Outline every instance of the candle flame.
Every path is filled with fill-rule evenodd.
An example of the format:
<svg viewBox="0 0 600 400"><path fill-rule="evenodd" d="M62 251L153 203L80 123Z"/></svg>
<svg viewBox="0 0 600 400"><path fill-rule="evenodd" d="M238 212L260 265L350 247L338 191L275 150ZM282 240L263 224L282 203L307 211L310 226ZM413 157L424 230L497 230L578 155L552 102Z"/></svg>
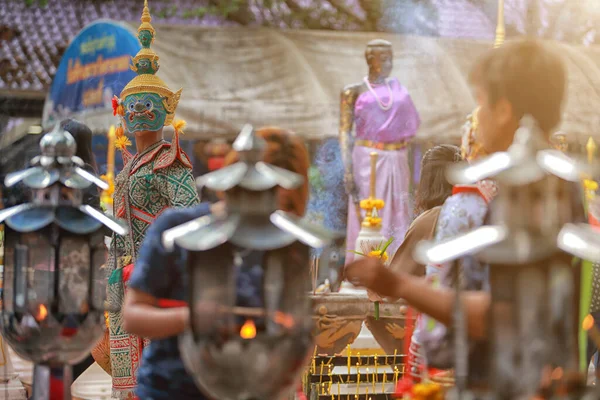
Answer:
<svg viewBox="0 0 600 400"><path fill-rule="evenodd" d="M48 313L47 308L42 304L41 303L38 307L38 311L36 316L36 320L41 321L45 319L47 317Z"/></svg>
<svg viewBox="0 0 600 400"><path fill-rule="evenodd" d="M594 319L592 315L590 314L589 314L583 319L582 326L583 330L587 331L591 329L594 325Z"/></svg>
<svg viewBox="0 0 600 400"><path fill-rule="evenodd" d="M289 329L293 328L294 324L294 318L289 314L288 314L278 311L274 313L274 321L279 324L288 329Z"/></svg>
<svg viewBox="0 0 600 400"><path fill-rule="evenodd" d="M253 321L249 319L248 319L241 328L240 333L241 338L246 339L252 339L256 337L256 327Z"/></svg>

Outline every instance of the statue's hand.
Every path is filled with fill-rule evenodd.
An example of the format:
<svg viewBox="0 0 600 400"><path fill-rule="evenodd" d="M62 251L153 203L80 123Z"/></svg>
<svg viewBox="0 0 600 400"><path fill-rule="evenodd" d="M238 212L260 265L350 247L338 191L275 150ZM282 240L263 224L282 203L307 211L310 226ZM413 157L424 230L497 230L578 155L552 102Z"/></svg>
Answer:
<svg viewBox="0 0 600 400"><path fill-rule="evenodd" d="M346 173L344 176L344 183L346 194L350 197L352 197L352 201L358 201L358 192L354 178L353 174L351 173Z"/></svg>

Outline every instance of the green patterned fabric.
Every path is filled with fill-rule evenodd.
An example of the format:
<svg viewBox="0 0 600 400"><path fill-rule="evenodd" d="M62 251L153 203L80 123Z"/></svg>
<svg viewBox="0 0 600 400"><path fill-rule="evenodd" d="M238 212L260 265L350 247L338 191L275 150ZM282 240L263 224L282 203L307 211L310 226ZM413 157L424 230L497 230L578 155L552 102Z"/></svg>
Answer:
<svg viewBox="0 0 600 400"><path fill-rule="evenodd" d="M122 314L121 310L124 298L125 288L122 277L122 269L135 261L146 231L157 216L169 207L187 207L200 203L191 169L176 158L170 165L162 165L161 160L165 160L172 149L167 142L161 141L133 158L117 176L115 182L114 215L125 220L130 228L130 234L125 237L114 237L109 254L108 267L110 276L108 288L109 320L110 368L113 380L113 398L126 399L132 397L136 382L136 372L138 368L143 348L148 344L147 340L128 334L123 328Z"/></svg>

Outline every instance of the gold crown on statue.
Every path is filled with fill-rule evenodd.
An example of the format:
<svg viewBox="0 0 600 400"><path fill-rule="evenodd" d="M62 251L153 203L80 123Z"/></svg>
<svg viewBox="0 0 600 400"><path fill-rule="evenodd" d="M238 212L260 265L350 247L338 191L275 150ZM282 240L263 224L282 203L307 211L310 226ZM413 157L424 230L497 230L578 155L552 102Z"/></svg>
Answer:
<svg viewBox="0 0 600 400"><path fill-rule="evenodd" d="M147 0L145 0L144 5L141 21L142 23L138 29L138 33L139 33L143 30L149 30L153 37L155 36L155 30L151 24L151 22L152 18L150 14Z"/></svg>
<svg viewBox="0 0 600 400"><path fill-rule="evenodd" d="M132 64L131 69L137 73L137 76L128 83L120 94L120 101L123 101L128 96L132 94L145 93L154 93L163 97L163 104L168 114L165 122L165 126L171 124L173 120L175 111L180 99L182 88L175 92L169 88L163 80L156 76L159 68L159 56L149 46L154 42L155 34L155 30L151 24L151 17L148 6L148 1L145 0L144 7L141 19L141 24L138 30L138 38L143 48L132 59Z"/></svg>

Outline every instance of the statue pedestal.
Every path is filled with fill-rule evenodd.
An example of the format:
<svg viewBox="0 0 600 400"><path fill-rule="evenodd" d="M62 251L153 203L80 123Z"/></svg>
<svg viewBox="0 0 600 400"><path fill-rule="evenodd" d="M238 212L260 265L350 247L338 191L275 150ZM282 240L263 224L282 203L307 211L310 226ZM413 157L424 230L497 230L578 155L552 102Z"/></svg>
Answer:
<svg viewBox="0 0 600 400"><path fill-rule="evenodd" d="M5 383L0 383L0 400L27 400L28 398L27 392L20 380L18 378L14 378L9 381Z"/></svg>
<svg viewBox="0 0 600 400"><path fill-rule="evenodd" d="M71 392L74 400L106 400L111 399L112 385L111 377L96 363L94 363L74 382L71 388Z"/></svg>
<svg viewBox="0 0 600 400"><path fill-rule="evenodd" d="M0 339L2 342L2 348L5 358L6 372L4 367L0 367L0 377L5 375L11 379L7 382L0 382L0 400L8 400L19 399L26 400L30 397L33 368L33 364L22 359L16 355L12 349L8 347L4 341Z"/></svg>
<svg viewBox="0 0 600 400"><path fill-rule="evenodd" d="M340 354L346 350L349 344L352 354L359 352L364 354L381 352L382 347L387 354L401 354L403 349L405 311L406 307L402 301L391 303L384 302L380 304L380 320L374 321L374 303L369 300L365 290L355 288L345 282L339 293L330 293L311 295L314 306L315 330L315 340L317 347L317 355L331 355Z"/></svg>
<svg viewBox="0 0 600 400"><path fill-rule="evenodd" d="M351 350L361 351L361 350L368 350L378 349L381 347L377 341L366 325L364 320L357 338L350 345ZM367 296L366 290L357 288L353 285L347 282L343 282L340 291L341 294L354 295L361 299Z"/></svg>

